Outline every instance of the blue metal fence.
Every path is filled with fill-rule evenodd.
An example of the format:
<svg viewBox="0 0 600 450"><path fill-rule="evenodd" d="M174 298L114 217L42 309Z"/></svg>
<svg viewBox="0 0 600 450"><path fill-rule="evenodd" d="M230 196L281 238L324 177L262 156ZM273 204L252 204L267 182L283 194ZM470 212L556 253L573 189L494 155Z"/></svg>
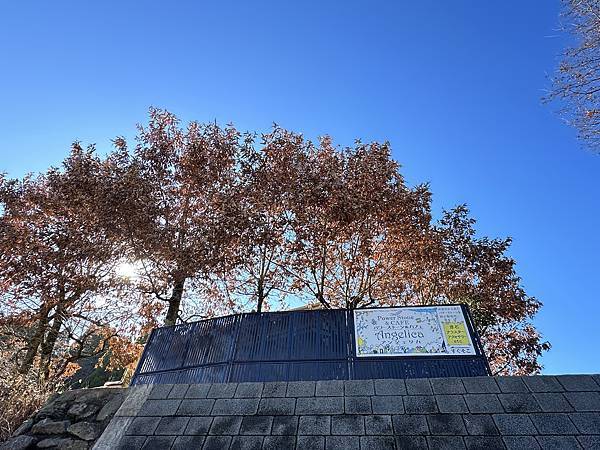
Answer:
<svg viewBox="0 0 600 450"><path fill-rule="evenodd" d="M356 357L354 338L354 316L351 310L320 310L238 314L152 330L131 384L144 384L191 383L223 383L227 382L399 378L484 376L490 374L489 366L473 326L467 307L461 304L477 355L459 356L395 357Z"/></svg>

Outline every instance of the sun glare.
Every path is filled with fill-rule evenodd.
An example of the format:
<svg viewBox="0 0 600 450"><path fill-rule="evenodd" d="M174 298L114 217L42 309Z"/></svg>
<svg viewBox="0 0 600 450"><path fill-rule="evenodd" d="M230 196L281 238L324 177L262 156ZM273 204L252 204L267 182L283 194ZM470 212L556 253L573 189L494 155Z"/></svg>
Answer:
<svg viewBox="0 0 600 450"><path fill-rule="evenodd" d="M138 274L138 269L135 264L131 262L126 261L117 265L115 270L118 275L124 278L130 279L135 278Z"/></svg>

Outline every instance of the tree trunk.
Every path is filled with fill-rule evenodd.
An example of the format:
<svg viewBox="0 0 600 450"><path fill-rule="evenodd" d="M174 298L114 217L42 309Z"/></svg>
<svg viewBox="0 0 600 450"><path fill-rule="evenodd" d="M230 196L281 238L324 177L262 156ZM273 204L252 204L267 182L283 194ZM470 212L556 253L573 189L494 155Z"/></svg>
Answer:
<svg viewBox="0 0 600 450"><path fill-rule="evenodd" d="M62 305L58 305L53 318L52 324L45 339L41 344L41 348L40 371L42 378L44 381L48 380L50 372L50 364L55 345L64 320L64 309Z"/></svg>
<svg viewBox="0 0 600 450"><path fill-rule="evenodd" d="M324 293L325 291L326 266L326 261L327 249L324 245L323 247L321 261L320 281L317 287L317 299L326 309L330 309L331 307L325 299Z"/></svg>
<svg viewBox="0 0 600 450"><path fill-rule="evenodd" d="M24 374L28 372L32 366L39 347L42 342L48 323L48 310L45 306L40 310L39 318L35 332L28 344L26 354L22 362L18 366L18 373Z"/></svg>
<svg viewBox="0 0 600 450"><path fill-rule="evenodd" d="M257 313L263 312L262 311L262 305L264 301L265 297L264 290L263 282L260 278L258 282L257 295Z"/></svg>
<svg viewBox="0 0 600 450"><path fill-rule="evenodd" d="M167 313L164 324L166 326L171 326L176 324L180 307L182 296L184 290L185 278L181 280L177 280L175 281L172 294L169 300L169 305Z"/></svg>

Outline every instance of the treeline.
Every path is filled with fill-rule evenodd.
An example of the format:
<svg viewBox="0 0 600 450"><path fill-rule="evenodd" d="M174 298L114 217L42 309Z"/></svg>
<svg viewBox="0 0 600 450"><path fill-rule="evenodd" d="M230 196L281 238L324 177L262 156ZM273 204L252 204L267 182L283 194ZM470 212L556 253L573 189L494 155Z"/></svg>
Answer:
<svg viewBox="0 0 600 450"><path fill-rule="evenodd" d="M96 354L112 368L135 364L141 340L151 327L178 323L230 312L258 310L310 302L325 307L357 308L372 305L468 303L494 369L498 373L527 374L539 371L538 357L548 346L529 322L541 304L526 294L515 271L515 262L507 254L511 239L478 238L465 205L445 212L439 221L432 219L429 186L407 187L388 143L356 143L350 148L338 148L327 136L315 142L276 126L266 135L241 133L233 127L193 122L183 128L175 116L166 111L151 108L149 123L139 127L135 143L117 137L114 150L103 156L76 143L61 167L19 179L0 178L0 348L3 360L19 374L47 382L72 374L79 358ZM123 265L135 269L135 276L123 276Z"/></svg>

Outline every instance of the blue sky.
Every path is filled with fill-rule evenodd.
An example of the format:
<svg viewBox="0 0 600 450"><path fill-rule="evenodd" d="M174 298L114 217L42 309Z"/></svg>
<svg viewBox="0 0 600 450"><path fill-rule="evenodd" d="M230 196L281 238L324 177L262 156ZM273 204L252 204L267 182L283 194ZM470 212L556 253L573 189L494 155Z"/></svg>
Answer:
<svg viewBox="0 0 600 450"><path fill-rule="evenodd" d="M534 322L554 348L544 356L545 373L599 373L600 267L600 157L581 148L572 130L540 101L567 38L558 31L559 1L477 1L400 2L383 1L305 2L1 2L0 12L0 169L15 177L60 163L74 139L97 144L101 151L107 150L114 135L132 136L135 123L145 121L149 105L167 108L185 120L232 122L240 129L266 131L273 121L311 137L328 133L341 145L350 145L355 138L390 141L409 183L431 182L435 213L463 202L469 204L481 235L515 238L511 253L516 258L525 288L545 304Z"/></svg>

